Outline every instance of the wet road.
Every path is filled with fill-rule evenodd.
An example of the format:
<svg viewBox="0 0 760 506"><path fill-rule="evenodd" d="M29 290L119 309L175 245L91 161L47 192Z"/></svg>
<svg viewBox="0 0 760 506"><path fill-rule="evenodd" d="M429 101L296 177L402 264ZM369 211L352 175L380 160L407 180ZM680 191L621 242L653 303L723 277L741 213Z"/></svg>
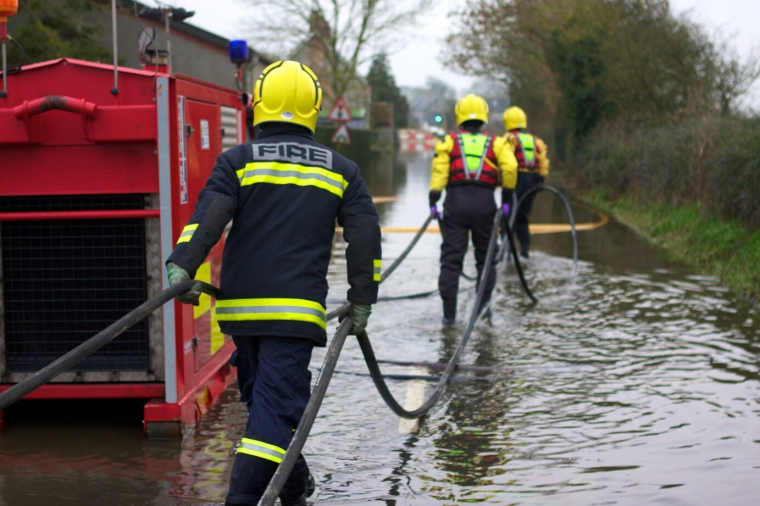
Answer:
<svg viewBox="0 0 760 506"><path fill-rule="evenodd" d="M497 504L590 504L760 505L760 324L757 310L712 279L674 262L627 229L613 222L596 230L579 233L581 262L577 279L570 280L570 234L534 235L534 252L526 267L528 280L541 302L534 306L521 294L516 276L511 272L499 277L492 322L479 322L463 358L464 364L495 368L490 371L463 372L416 433L404 432L375 391L356 343L349 339L305 452L318 481L317 504L452 504L470 502ZM246 417L232 387L185 443L145 441L139 425L140 409L109 405L101 418L84 426L75 422L77 408L44 408L45 422L12 422L0 437L0 506L57 504L164 505L219 503L224 497L232 447L241 435ZM465 328L442 329L439 298L435 297L377 304L368 330L380 359L428 362L447 361ZM378 205L383 226L419 226L426 215L429 154L413 153L402 156L395 165L382 163L365 173L374 195L400 197ZM383 288L382 295L400 295L436 288L440 236L429 233ZM562 206L548 194L536 198L535 222L565 223ZM343 245L337 241L331 276L331 298L341 299L346 291ZM408 233L384 236L384 257L387 266L412 238ZM436 374L416 368L383 365L385 373ZM409 381L390 381L392 391L402 402L408 392ZM575 205L578 222L597 222L598 216ZM460 315L467 313L475 293L462 293ZM324 353L318 349L311 364L316 372ZM471 254L465 271L475 273Z"/></svg>

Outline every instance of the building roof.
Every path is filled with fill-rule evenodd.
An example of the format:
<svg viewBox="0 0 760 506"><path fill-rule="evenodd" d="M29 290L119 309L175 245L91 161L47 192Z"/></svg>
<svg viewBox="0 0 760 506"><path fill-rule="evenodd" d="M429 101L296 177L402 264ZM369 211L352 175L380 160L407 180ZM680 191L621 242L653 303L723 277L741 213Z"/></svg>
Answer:
<svg viewBox="0 0 760 506"><path fill-rule="evenodd" d="M230 40L226 38L203 29L189 23L183 21L177 22L170 20L170 27L172 31L176 31L225 50L229 49ZM136 2L132 0L120 0L122 6L132 12L134 12L134 5L137 4L138 14L143 8L150 9L151 7L140 2ZM272 63L275 61L252 49L259 57L260 61L266 64Z"/></svg>

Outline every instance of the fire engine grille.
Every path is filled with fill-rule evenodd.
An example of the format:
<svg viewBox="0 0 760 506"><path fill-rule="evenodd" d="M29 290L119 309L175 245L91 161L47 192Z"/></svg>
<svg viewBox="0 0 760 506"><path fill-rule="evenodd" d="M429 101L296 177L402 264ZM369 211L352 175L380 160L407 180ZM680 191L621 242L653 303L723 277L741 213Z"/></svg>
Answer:
<svg viewBox="0 0 760 506"><path fill-rule="evenodd" d="M32 221L6 222L0 224L6 372L36 371L78 345L145 301L147 294L145 227L143 219L106 219L98 220ZM148 367L148 323L144 320L77 365L73 371L145 371ZM145 207L143 195L99 195L95 196L19 197L0 197L0 212L21 212L141 209Z"/></svg>

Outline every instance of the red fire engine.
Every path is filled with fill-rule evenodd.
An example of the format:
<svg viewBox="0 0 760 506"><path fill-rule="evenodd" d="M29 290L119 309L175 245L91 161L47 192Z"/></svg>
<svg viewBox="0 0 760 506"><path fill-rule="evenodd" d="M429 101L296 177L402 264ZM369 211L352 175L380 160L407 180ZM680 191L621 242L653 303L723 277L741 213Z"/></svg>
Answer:
<svg viewBox="0 0 760 506"><path fill-rule="evenodd" d="M197 195L208 177L219 152L244 141L245 110L239 92L179 75L168 75L161 66L139 70L118 67L119 92L112 91L114 67L65 58L29 66L8 78L8 93L0 102L0 391L29 376L168 286L164 262L193 211ZM204 295L198 308L171 302L60 377L29 395L28 399L149 398L144 409L145 427L151 437L177 434L197 421L233 376L229 361L234 346L216 323L214 300ZM218 285L223 239L200 269L197 278Z"/></svg>

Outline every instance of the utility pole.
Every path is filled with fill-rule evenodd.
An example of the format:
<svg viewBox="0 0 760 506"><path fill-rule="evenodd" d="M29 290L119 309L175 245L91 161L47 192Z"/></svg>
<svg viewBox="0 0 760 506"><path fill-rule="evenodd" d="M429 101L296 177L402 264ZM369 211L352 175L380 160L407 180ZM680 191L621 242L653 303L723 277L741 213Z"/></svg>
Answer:
<svg viewBox="0 0 760 506"><path fill-rule="evenodd" d="M168 54L167 59L168 71L170 75L172 72L172 54L171 45L170 22L170 15L173 11L173 7L168 7L160 9L164 16L165 26L166 42L166 46Z"/></svg>

